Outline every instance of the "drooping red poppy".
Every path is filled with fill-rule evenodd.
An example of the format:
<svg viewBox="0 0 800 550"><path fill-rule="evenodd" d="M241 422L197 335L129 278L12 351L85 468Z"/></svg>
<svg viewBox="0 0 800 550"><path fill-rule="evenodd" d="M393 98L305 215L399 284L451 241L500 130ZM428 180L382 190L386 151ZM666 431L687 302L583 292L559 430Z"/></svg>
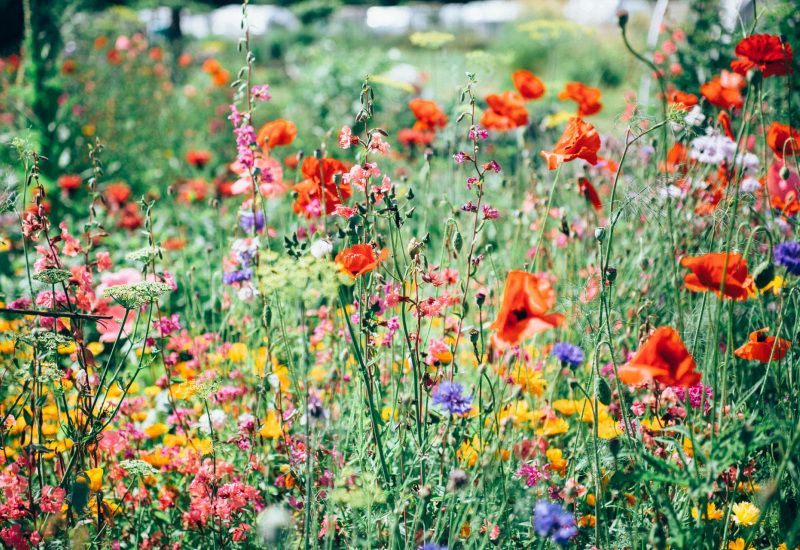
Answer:
<svg viewBox="0 0 800 550"><path fill-rule="evenodd" d="M297 133L297 129L294 123L283 119L278 119L262 126L257 135L256 141L262 147L271 148L288 145L292 143L296 137Z"/></svg>
<svg viewBox="0 0 800 550"><path fill-rule="evenodd" d="M581 117L595 114L601 110L603 105L599 101L603 93L598 89L589 87L579 82L573 82L566 84L565 90L561 91L558 96L561 101L572 100L578 103L578 109L577 116Z"/></svg>
<svg viewBox="0 0 800 550"><path fill-rule="evenodd" d="M765 363L770 362L770 356L774 362L783 359L791 345L790 341L781 338L776 345L776 336L768 336L765 334L769 331L769 327L752 332L749 337L749 341L733 352L735 355L747 360L756 360Z"/></svg>
<svg viewBox="0 0 800 550"><path fill-rule="evenodd" d="M731 120L729 114L725 111L720 111L717 118L718 121L721 125L726 136L731 140L735 142L735 138L732 129Z"/></svg>
<svg viewBox="0 0 800 550"><path fill-rule="evenodd" d="M767 136L767 144L774 152L777 157L781 159L785 156L793 156L800 151L800 132L788 125L781 124L776 121L770 126Z"/></svg>
<svg viewBox="0 0 800 550"><path fill-rule="evenodd" d="M715 77L712 81L704 84L700 88L701 94L713 105L721 109L742 108L744 101L738 88L725 87L719 77Z"/></svg>
<svg viewBox="0 0 800 550"><path fill-rule="evenodd" d="M437 127L443 127L447 124L448 118L443 111L434 101L421 99L417 98L410 101L409 106L417 120L413 127L415 130L436 130Z"/></svg>
<svg viewBox="0 0 800 550"><path fill-rule="evenodd" d="M780 37L766 34L750 35L740 41L735 48L735 54L740 58L731 62L731 67L733 71L742 76L746 76L749 70L754 69L762 71L764 79L771 76L782 76L787 74L787 62L790 69L793 61L793 54L790 45L786 43L786 59L785 59Z"/></svg>
<svg viewBox="0 0 800 550"><path fill-rule="evenodd" d="M689 387L698 383L701 379L701 373L695 371L696 363L680 338L679 334L673 328L665 326L656 329L630 361L618 369L619 380L627 384L639 384L654 380L666 386L678 386Z"/></svg>
<svg viewBox="0 0 800 550"><path fill-rule="evenodd" d="M535 100L540 98L546 93L546 88L542 81L535 76L530 71L524 70L516 70L512 75L512 79L515 87L521 96L527 100Z"/></svg>
<svg viewBox="0 0 800 550"><path fill-rule="evenodd" d="M505 131L527 125L528 121L528 113L524 106L524 101L519 95L512 91L507 90L500 94L491 94L486 97L486 101L489 107L484 113L479 123L486 128L501 131Z"/></svg>
<svg viewBox="0 0 800 550"><path fill-rule="evenodd" d="M546 279L541 278L534 274L523 271L511 271L508 275L503 296L502 306L490 329L499 331L492 335L492 345L499 350L517 346L524 340L544 331L559 326L566 319L563 315L556 313L547 314L556 305L555 291Z"/></svg>
<svg viewBox="0 0 800 550"><path fill-rule="evenodd" d="M335 263L341 272L349 274L353 278L371 271L375 269L380 262L388 258L389 253L388 249L382 249L376 259L373 249L370 245L362 244L357 244L339 252L334 259Z"/></svg>
<svg viewBox="0 0 800 550"><path fill-rule="evenodd" d="M597 211L602 210L602 203L595 188L588 178L582 176L578 178L578 184L580 193L588 200Z"/></svg>
<svg viewBox="0 0 800 550"><path fill-rule="evenodd" d="M673 91L667 94L668 103L683 110L688 111L699 102L698 96L680 91Z"/></svg>
<svg viewBox="0 0 800 550"><path fill-rule="evenodd" d="M682 258L680 264L692 271L684 277L684 282L687 288L695 292L714 291L719 297L723 279L725 282L724 297L740 300L746 300L748 296L748 290L752 285L752 278L748 273L747 261L742 258L741 254L733 253L727 253L727 266L725 262L726 253L710 253L700 256Z"/></svg>
<svg viewBox="0 0 800 550"><path fill-rule="evenodd" d="M771 207L780 211L782 216L788 217L792 217L800 211L800 203L798 200L794 191L790 191L785 196L777 195L771 196Z"/></svg>
<svg viewBox="0 0 800 550"><path fill-rule="evenodd" d="M597 153L601 144L599 134L593 125L584 121L578 117L574 117L569 120L561 137L554 147L553 152L542 151L541 155L547 160L549 170L555 170L560 163L572 161L577 158L585 160L595 166L598 161Z"/></svg>
<svg viewBox="0 0 800 550"><path fill-rule="evenodd" d="M345 173L347 169L343 163L333 158L325 158L320 161L312 156L304 159L301 169L301 173L306 179L291 188L298 194L293 207L294 212L303 215L308 218L315 217L310 208L315 199L321 203L322 181L324 176L324 196L325 212L332 213L337 205L350 198L352 194L352 189L349 183L342 181L338 186L332 181L335 173Z"/></svg>

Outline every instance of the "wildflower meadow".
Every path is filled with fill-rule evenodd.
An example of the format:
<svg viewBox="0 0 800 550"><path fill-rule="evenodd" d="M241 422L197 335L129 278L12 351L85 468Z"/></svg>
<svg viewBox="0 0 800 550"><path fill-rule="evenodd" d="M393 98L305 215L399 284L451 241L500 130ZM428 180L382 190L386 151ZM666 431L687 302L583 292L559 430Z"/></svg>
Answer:
<svg viewBox="0 0 800 550"><path fill-rule="evenodd" d="M132 8L56 0L24 0L24 37L0 58L0 544L9 549L351 549L398 550L625 549L782 550L800 548L800 70L793 48L800 48L800 14L794 0L748 1L726 25L718 2L657 2L664 14L622 9L595 29L564 18L563 2L523 3L520 15L495 29L437 26L396 35L335 21L344 8L335 2L297 2L298 27L254 33L256 5L238 5L239 39L169 35L148 29Z"/></svg>

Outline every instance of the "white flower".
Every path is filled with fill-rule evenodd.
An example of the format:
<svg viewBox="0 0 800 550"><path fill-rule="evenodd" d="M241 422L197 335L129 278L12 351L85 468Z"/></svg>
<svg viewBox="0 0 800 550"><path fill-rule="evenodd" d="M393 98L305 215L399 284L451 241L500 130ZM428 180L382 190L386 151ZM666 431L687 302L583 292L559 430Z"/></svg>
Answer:
<svg viewBox="0 0 800 550"><path fill-rule="evenodd" d="M741 183L740 190L745 193L754 193L761 188L761 184L756 178L752 177L745 177Z"/></svg>
<svg viewBox="0 0 800 550"><path fill-rule="evenodd" d="M237 292L237 297L242 301L248 303L252 303L256 296L260 294L258 290L250 284L244 284Z"/></svg>
<svg viewBox="0 0 800 550"><path fill-rule="evenodd" d="M716 135L708 135L695 138L691 143L690 158L704 164L719 164L724 161L731 162L733 161L736 149L736 144L726 136Z"/></svg>
<svg viewBox="0 0 800 550"><path fill-rule="evenodd" d="M318 259L323 257L332 252L333 247L331 242L327 239L321 239L316 241L312 244L310 248L310 252L313 257Z"/></svg>
<svg viewBox="0 0 800 550"><path fill-rule="evenodd" d="M222 409L217 409L210 411L210 414L205 414L201 416L198 422L191 425L204 433L209 434L212 432L211 428L218 430L224 427L227 420L227 415Z"/></svg>
<svg viewBox="0 0 800 550"><path fill-rule="evenodd" d="M685 118L686 125L699 126L703 123L705 118L700 107L695 105L689 113Z"/></svg>

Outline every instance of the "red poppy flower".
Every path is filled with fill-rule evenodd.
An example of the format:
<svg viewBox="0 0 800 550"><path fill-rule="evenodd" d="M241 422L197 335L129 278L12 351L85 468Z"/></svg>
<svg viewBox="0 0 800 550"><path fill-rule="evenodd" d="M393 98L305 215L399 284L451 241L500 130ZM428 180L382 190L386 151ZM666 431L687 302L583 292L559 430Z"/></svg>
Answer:
<svg viewBox="0 0 800 550"><path fill-rule="evenodd" d="M738 300L747 300L748 290L752 284L752 279L748 274L747 261L742 259L741 254L731 253L727 254L728 260L725 266L726 253L711 253L696 257L683 257L680 264L693 272L685 276L684 282L687 288L695 292L714 291L719 297L723 279L725 281L724 296L730 298Z"/></svg>
<svg viewBox="0 0 800 550"><path fill-rule="evenodd" d="M542 151L541 155L546 159L550 170L556 169L560 163L572 161L577 158L583 159L593 165L597 164L598 160L597 153L601 144L599 135L593 125L584 121L578 117L574 117L569 120L563 133L552 152Z"/></svg>
<svg viewBox="0 0 800 550"><path fill-rule="evenodd" d="M668 172L669 173L675 173L680 170L686 174L687 169L687 165L689 162L689 152L683 143L676 142L668 152L666 165L662 162L659 163L659 170Z"/></svg>
<svg viewBox="0 0 800 550"><path fill-rule="evenodd" d="M535 100L540 98L545 94L546 88L542 81L535 76L530 72L526 70L516 70L512 75L512 79L515 87L523 98L527 100Z"/></svg>
<svg viewBox="0 0 800 550"><path fill-rule="evenodd" d="M767 144L774 152L779 159L783 158L785 153L788 156L792 156L800 152L800 132L788 125L781 124L776 121L770 126L767 136ZM795 141L789 141L791 137Z"/></svg>
<svg viewBox="0 0 800 550"><path fill-rule="evenodd" d="M371 271L377 267L378 263L388 258L389 253L388 249L382 249L376 259L372 246L364 244L358 244L346 249L340 251L336 256L334 261L341 272L349 274L353 278Z"/></svg>
<svg viewBox="0 0 800 550"><path fill-rule="evenodd" d="M619 380L627 384L639 384L654 380L666 386L679 386L688 387L697 384L701 379L701 373L696 372L696 363L681 340L679 335L673 328L664 326L656 329L631 360L618 369Z"/></svg>
<svg viewBox="0 0 800 550"><path fill-rule="evenodd" d="M589 87L579 82L572 82L567 84L564 90L558 96L561 101L572 100L578 103L578 117L587 116L597 113L602 109L602 104L598 100L603 96L599 89Z"/></svg>
<svg viewBox="0 0 800 550"><path fill-rule="evenodd" d="M527 125L528 121L528 113L524 106L523 99L519 95L512 91L505 91L500 94L491 94L486 97L486 101L489 107L484 113L479 123L486 128L501 131L505 131Z"/></svg>
<svg viewBox="0 0 800 550"><path fill-rule="evenodd" d="M579 191L592 205L598 211L602 210L602 203L596 190L592 183L585 177L579 177L578 180Z"/></svg>
<svg viewBox="0 0 800 550"><path fill-rule="evenodd" d="M190 149L186 154L185 158L186 162L196 167L201 168L208 164L211 159L211 152L206 150L198 150Z"/></svg>
<svg viewBox="0 0 800 550"><path fill-rule="evenodd" d="M492 337L492 344L499 350L517 346L524 340L544 331L559 326L566 318L562 315L557 313L547 314L556 304L555 291L550 285L548 281L534 274L522 271L513 271L508 274L501 308L494 323L490 326L490 330L499 330Z"/></svg>
<svg viewBox="0 0 800 550"><path fill-rule="evenodd" d="M721 109L742 108L744 102L741 93L737 88L725 87L718 77L700 87L701 94L713 105Z"/></svg>
<svg viewBox="0 0 800 550"><path fill-rule="evenodd" d="M729 114L725 111L720 111L717 118L722 127L725 134L729 139L735 142L735 138L732 129L731 120Z"/></svg>
<svg viewBox="0 0 800 550"><path fill-rule="evenodd" d="M256 140L259 145L263 147L271 148L288 145L292 143L296 137L297 133L297 129L294 123L281 119L279 119L262 126L258 133Z"/></svg>
<svg viewBox="0 0 800 550"><path fill-rule="evenodd" d="M432 144L435 136L434 132L418 130L413 128L409 128L405 129L398 130L397 138L400 143L405 146L418 145L423 146L427 146Z"/></svg>
<svg viewBox="0 0 800 550"><path fill-rule="evenodd" d="M417 120L413 128L416 130L434 130L438 127L443 127L447 124L448 118L443 111L434 101L419 99L414 99L409 102L409 106Z"/></svg>
<svg viewBox="0 0 800 550"><path fill-rule="evenodd" d="M132 193L130 188L125 182L119 182L117 183L109 184L106 188L106 199L117 204L121 204L125 202L130 198Z"/></svg>
<svg viewBox="0 0 800 550"><path fill-rule="evenodd" d="M771 76L781 76L787 74L787 62L791 70L793 55L790 45L786 43L786 60L780 38L776 36L765 34L747 36L738 43L735 49L735 54L740 58L731 62L731 67L733 71L742 76L746 76L747 72L752 69L761 70L764 78Z"/></svg>
<svg viewBox="0 0 800 550"><path fill-rule="evenodd" d="M315 199L321 202L322 188L322 180L324 176L324 192L325 212L332 213L337 205L348 199L353 194L350 184L344 181L337 186L333 181L334 174L348 171L343 163L333 158L325 158L320 161L314 157L306 157L301 168L301 172L306 179L292 187L293 191L297 192L298 196L293 206L294 212L309 217L314 217L308 208Z"/></svg>
<svg viewBox="0 0 800 550"><path fill-rule="evenodd" d="M674 91L668 94L668 103L683 110L688 111L699 102L698 96L680 91ZM677 105L683 105L680 107Z"/></svg>
<svg viewBox="0 0 800 550"><path fill-rule="evenodd" d="M771 357L774 362L784 358L791 344L791 342L781 338L776 346L776 337L772 336L765 336L769 329L768 327L755 331L750 334L749 341L735 351L735 355L747 360L757 360L763 363L769 363Z"/></svg>
<svg viewBox="0 0 800 550"><path fill-rule="evenodd" d="M783 216L788 217L792 217L800 211L800 203L797 199L795 191L790 191L784 196L777 195L771 196L771 207L780 211Z"/></svg>
<svg viewBox="0 0 800 550"><path fill-rule="evenodd" d="M82 179L79 175L73 174L67 174L60 176L57 182L58 187L65 190L72 190L76 189L80 187L82 183Z"/></svg>

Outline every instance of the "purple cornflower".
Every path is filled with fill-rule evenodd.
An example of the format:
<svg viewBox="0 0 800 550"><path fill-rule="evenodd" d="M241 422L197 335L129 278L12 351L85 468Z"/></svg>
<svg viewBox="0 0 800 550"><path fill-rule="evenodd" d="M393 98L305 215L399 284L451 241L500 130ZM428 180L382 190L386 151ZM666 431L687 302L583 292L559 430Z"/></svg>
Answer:
<svg viewBox="0 0 800 550"><path fill-rule="evenodd" d="M250 280L252 276L252 271L249 267L244 267L243 269L236 271L223 273L223 283L226 285L232 285L233 283L237 283Z"/></svg>
<svg viewBox="0 0 800 550"><path fill-rule="evenodd" d="M577 528L573 515L563 509L561 504L544 501L538 501L535 507L534 516L534 528L539 536L550 536L554 542L562 546L567 544L571 538L577 534Z"/></svg>
<svg viewBox="0 0 800 550"><path fill-rule="evenodd" d="M471 213L477 212L478 208L473 202L474 201L469 201L469 202L461 206L460 210L467 212L473 212Z"/></svg>
<svg viewBox="0 0 800 550"><path fill-rule="evenodd" d="M472 409L471 403L474 397L472 396L463 396L463 388L461 384L448 381L444 381L439 384L436 394L433 397L433 405L441 405L443 409L454 415L459 415L469 413Z"/></svg>
<svg viewBox="0 0 800 550"><path fill-rule="evenodd" d="M252 86L251 91L252 98L262 102L265 101L270 101L271 97L268 92L269 86L267 83L262 85L258 85Z"/></svg>
<svg viewBox="0 0 800 550"><path fill-rule="evenodd" d="M499 211L491 205L487 204L482 206L483 213L485 219L496 219L500 217Z"/></svg>
<svg viewBox="0 0 800 550"><path fill-rule="evenodd" d="M249 233L253 230L254 218L255 222L256 231L263 231L265 224L265 220L263 211L257 210L254 217L253 211L247 210L243 210L239 212L240 218L239 225L245 232Z"/></svg>
<svg viewBox="0 0 800 550"><path fill-rule="evenodd" d="M482 128L478 125L470 127L469 135L469 139L474 140L477 138L484 140L488 138L489 134L487 130Z"/></svg>
<svg viewBox="0 0 800 550"><path fill-rule="evenodd" d="M547 470L549 466L547 465L540 469L538 461L534 461L531 463L523 463L518 469L515 474L516 477L524 479L527 486L532 487L537 484L540 479L549 479L550 477L549 473Z"/></svg>
<svg viewBox="0 0 800 550"><path fill-rule="evenodd" d="M558 358L562 364L568 364L574 367L580 366L584 360L584 354L580 347L566 342L558 342L552 347L550 354Z"/></svg>
<svg viewBox="0 0 800 550"><path fill-rule="evenodd" d="M800 243L792 241L788 241L779 244L775 247L773 253L776 263L786 268L788 272L794 275L800 275Z"/></svg>
<svg viewBox="0 0 800 550"><path fill-rule="evenodd" d="M254 165L254 152L253 145L256 144L256 134L254 128L249 124L233 129L236 136L237 150L237 160L245 169L252 169Z"/></svg>
<svg viewBox="0 0 800 550"><path fill-rule="evenodd" d="M447 546L441 546L435 543L429 542L428 542L418 548L417 550L449 550Z"/></svg>

